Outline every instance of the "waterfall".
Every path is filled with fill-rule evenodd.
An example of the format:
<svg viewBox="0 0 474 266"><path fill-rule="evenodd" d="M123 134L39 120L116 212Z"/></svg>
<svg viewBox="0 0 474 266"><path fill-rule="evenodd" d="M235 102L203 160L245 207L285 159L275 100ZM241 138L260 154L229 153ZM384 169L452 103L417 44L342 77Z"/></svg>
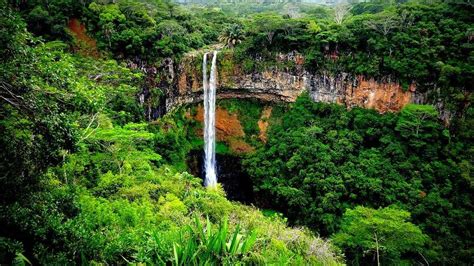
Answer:
<svg viewBox="0 0 474 266"><path fill-rule="evenodd" d="M209 81L207 74L207 57L208 53L205 53L203 59L203 80L204 102L204 162L205 180L204 185L207 187L214 187L217 183L215 149L215 138L216 134L215 129L215 112L216 90L216 84L217 80L216 75L216 69L217 51L214 51L212 61L210 76Z"/></svg>

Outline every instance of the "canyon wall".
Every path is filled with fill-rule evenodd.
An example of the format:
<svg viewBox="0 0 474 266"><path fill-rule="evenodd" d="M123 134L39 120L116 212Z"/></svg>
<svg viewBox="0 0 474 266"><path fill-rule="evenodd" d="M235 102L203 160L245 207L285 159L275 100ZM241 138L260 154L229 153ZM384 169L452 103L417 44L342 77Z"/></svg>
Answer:
<svg viewBox="0 0 474 266"><path fill-rule="evenodd" d="M218 98L256 98L266 101L294 102L302 92L307 91L312 99L317 102L345 104L348 108L359 107L375 109L381 113L388 112L396 112L409 103L424 103L424 94L417 93L415 85L410 85L408 89L403 89L400 84L392 81L388 78L378 80L365 78L361 76L353 76L346 73L335 75L320 73L311 73L303 68L304 60L302 55L295 53L277 55L277 65L291 65L291 67L272 66L260 71L251 71L251 73L245 73L240 65L235 63L231 53L219 54L218 79ZM165 103L167 111L178 105L202 101L202 72L201 68L202 54L192 53L185 56L180 62L174 75L175 83L167 90Z"/></svg>

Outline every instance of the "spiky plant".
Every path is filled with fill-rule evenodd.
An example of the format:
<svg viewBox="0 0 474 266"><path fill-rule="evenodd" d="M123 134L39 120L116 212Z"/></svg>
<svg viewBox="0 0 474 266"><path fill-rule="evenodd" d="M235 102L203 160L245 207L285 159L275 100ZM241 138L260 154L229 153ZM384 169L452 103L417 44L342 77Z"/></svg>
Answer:
<svg viewBox="0 0 474 266"><path fill-rule="evenodd" d="M227 220L223 221L217 229L213 231L211 223L208 218L205 228L201 223L197 217L195 219L195 228L188 227L188 238L182 238L182 242L173 244L174 262L175 265L219 265L228 263L233 264L237 263L249 254L255 243L257 237L255 232L251 232L245 235L241 234L240 227L238 224L233 234L229 232Z"/></svg>
<svg viewBox="0 0 474 266"><path fill-rule="evenodd" d="M238 24L232 24L227 27L219 37L219 41L225 45L227 47L231 48L235 46L236 44L241 43L244 38L244 32L242 26Z"/></svg>

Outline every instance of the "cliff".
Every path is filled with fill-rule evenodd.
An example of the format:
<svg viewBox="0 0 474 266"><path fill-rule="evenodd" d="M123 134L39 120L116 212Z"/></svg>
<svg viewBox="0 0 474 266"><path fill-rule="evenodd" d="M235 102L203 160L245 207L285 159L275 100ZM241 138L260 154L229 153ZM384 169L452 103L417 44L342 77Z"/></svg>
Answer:
<svg viewBox="0 0 474 266"><path fill-rule="evenodd" d="M311 73L303 68L304 57L298 53L282 54L277 57L277 65L291 65L291 67L282 67L272 66L260 71L243 72L241 65L235 62L232 53L219 53L218 68L218 98L256 98L266 101L276 101L293 102L302 92L307 91L312 99L317 102L345 104L348 108L357 107L372 108L382 113L399 111L404 106L409 103L424 103L424 95L417 93L415 84L410 85L405 91L400 84L392 81L388 78L378 80L342 73L335 75L323 73ZM166 92L166 107L167 111L178 105L202 101L202 54L194 53L187 55L182 59L177 68L174 86Z"/></svg>
<svg viewBox="0 0 474 266"><path fill-rule="evenodd" d="M335 103L344 105L348 108L360 107L374 109L381 113L390 112L398 112L406 105L410 103L427 104L428 93L420 93L414 83L405 88L389 77L376 79L353 75L346 73L331 74L324 71L313 73L304 68L304 57L297 53L279 54L275 64L271 64L260 70L244 70L244 66L236 60L231 52L220 52L218 56L218 82L217 99L236 98L250 98L259 99L266 102L294 102L303 92L307 91L311 99L316 102ZM168 58L158 65L152 67L141 64L128 66L142 69L146 74L148 85L139 97L139 101L145 105L145 111L149 120L155 119L179 105L190 103L198 103L203 101L202 80L202 52L194 52L188 54L176 62ZM216 131L218 141L225 143L234 154L251 152L254 148L246 142L246 136L243 130L241 121L237 114L231 112L219 106L216 110ZM262 141L266 143L266 131L272 110L270 104L265 106L258 121L259 133L257 137ZM432 104L436 106L440 112L440 117L448 125L452 114L443 108L443 101L435 97ZM198 104L196 114L188 114L188 118L203 123L203 111L202 106ZM202 135L202 131L198 131L197 135ZM436 90L431 90L436 97Z"/></svg>

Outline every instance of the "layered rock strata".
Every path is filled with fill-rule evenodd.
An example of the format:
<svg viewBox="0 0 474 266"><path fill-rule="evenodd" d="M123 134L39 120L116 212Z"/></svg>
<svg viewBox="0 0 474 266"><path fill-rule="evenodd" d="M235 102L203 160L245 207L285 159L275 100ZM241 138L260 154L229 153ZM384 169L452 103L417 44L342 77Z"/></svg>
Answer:
<svg viewBox="0 0 474 266"><path fill-rule="evenodd" d="M400 84L386 79L377 80L373 79L367 79L362 76L354 76L344 73L333 75L321 73L311 73L303 69L303 60L301 55L279 55L278 60L294 63L292 69L273 67L264 70L250 73L244 73L239 65L233 64L232 59L226 58L221 59L219 68L217 98L255 98L265 101L294 102L299 95L306 91L314 101L319 102L345 104L348 108L359 107L375 109L381 113L388 112L396 112L409 103L421 103L425 101L423 95L417 93L415 84L404 90ZM202 83L197 54L182 59L177 71L176 84L173 89L168 90L166 98L166 110L170 110L175 106L187 103L194 103L202 101Z"/></svg>

